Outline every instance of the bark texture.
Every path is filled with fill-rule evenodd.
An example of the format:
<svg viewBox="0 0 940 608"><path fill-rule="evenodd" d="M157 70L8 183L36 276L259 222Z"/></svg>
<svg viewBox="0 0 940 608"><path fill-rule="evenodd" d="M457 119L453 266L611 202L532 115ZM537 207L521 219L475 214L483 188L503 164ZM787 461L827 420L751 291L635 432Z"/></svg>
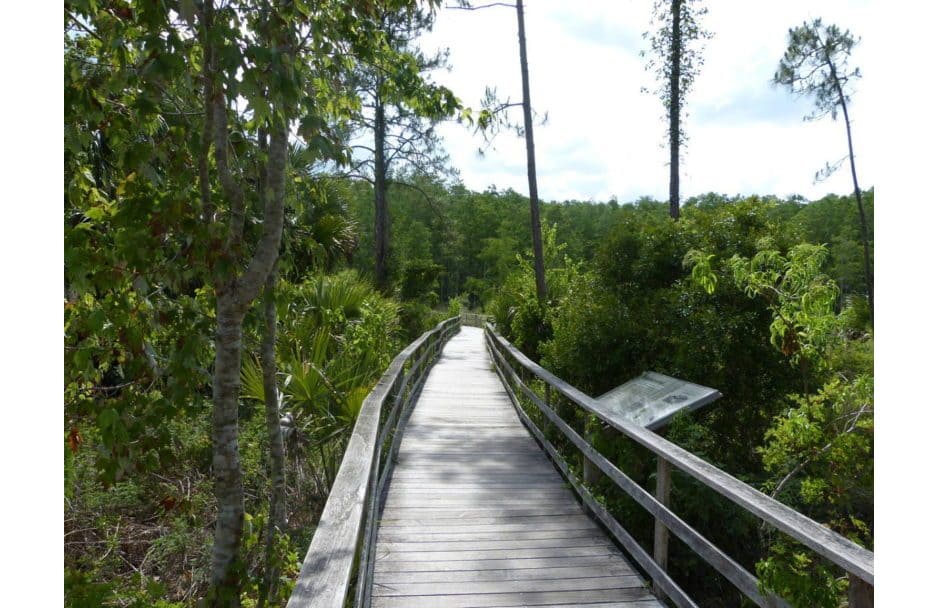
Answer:
<svg viewBox="0 0 940 608"><path fill-rule="evenodd" d="M210 590L206 599L209 606L237 607L240 603L242 565L238 559L244 516L244 495L238 445L238 407L242 346L242 323L249 307L258 296L277 259L283 227L285 181L287 161L288 123L285 116L271 130L267 159L263 168L263 199L264 205L262 234L251 257L241 273L240 253L244 251L245 191L229 165L227 104L216 74L209 72L205 79L207 107L205 133L211 133L216 171L223 197L228 204L227 233L214 278L217 326L215 341L216 352L213 380L213 412L212 417L213 471L218 510L211 561ZM207 36L205 47L212 50L211 36Z"/></svg>
<svg viewBox="0 0 940 608"><path fill-rule="evenodd" d="M540 302L544 302L547 298L547 287L546 283L544 261L536 171L532 117L525 32L524 19L524 12L522 0L516 0L523 95L523 106L526 143L528 184L529 188L530 214L537 296Z"/></svg>
<svg viewBox="0 0 940 608"><path fill-rule="evenodd" d="M863 250L865 279L872 322L874 319L874 296L873 277L869 244L871 238L857 177L850 121L848 114L847 105L839 77L831 58L827 56L827 63L837 90L846 128L850 165L855 197L859 216L860 233Z"/></svg>
<svg viewBox="0 0 940 608"><path fill-rule="evenodd" d="M265 544L265 570L258 601L259 608L263 608L274 592L274 582L278 580L280 573L273 558L276 533L283 531L286 525L286 492L284 444L280 426L280 416L276 374L275 352L277 329L277 315L275 297L277 275L276 266L270 273L264 289L263 300L264 331L261 347L261 356L265 403L265 416L270 455L270 489L269 518Z"/></svg>
<svg viewBox="0 0 940 608"><path fill-rule="evenodd" d="M681 141L680 120L681 106L680 73L681 68L680 61L682 49L682 41L680 17L682 0L672 0L672 19L670 71L670 182L669 201L671 218L679 219L680 209L679 180L679 156Z"/></svg>
<svg viewBox="0 0 940 608"><path fill-rule="evenodd" d="M375 217L375 260L376 284L380 291L387 294L391 290L390 269L390 254L391 232L390 217L387 198L387 170L385 154L386 127L384 106L381 98L377 94L376 99L374 135L374 195ZM381 90L381 81L375 89Z"/></svg>
<svg viewBox="0 0 940 608"><path fill-rule="evenodd" d="M237 410L242 342L242 323L244 315L238 309L234 286L230 283L226 288L217 290L217 327L215 339L216 350L213 383L212 441L213 447L213 470L218 513L211 557L211 582L210 601L212 606L238 606L240 590L239 571L237 559L244 518L244 495L238 445L238 429Z"/></svg>

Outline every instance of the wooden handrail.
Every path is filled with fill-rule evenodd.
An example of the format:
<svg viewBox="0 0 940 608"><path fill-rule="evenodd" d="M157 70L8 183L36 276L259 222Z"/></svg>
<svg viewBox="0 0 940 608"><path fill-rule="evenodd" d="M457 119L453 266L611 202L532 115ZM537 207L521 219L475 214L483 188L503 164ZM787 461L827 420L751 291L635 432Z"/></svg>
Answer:
<svg viewBox="0 0 940 608"><path fill-rule="evenodd" d="M657 475L657 497L652 496L618 469L558 416L553 409L522 380L510 364L510 359L522 370L538 378L554 391L619 431L657 456L659 471L673 465L703 484L846 571L855 588L869 586L861 594L870 597L874 582L874 557L873 553L757 490L653 432L632 423L615 419L595 400L533 362L503 337L488 323L485 328L487 345L504 385L512 397L514 384L539 410L595 466L652 515L659 526L672 532L753 601L762 606L786 605L779 597L760 594L754 577L673 513L661 498L668 496L668 488L658 486L668 475ZM587 488L569 476L579 494L589 493ZM643 565L657 562L644 553L643 557L634 555ZM662 572L656 573L645 567L656 583ZM685 600L668 594L678 604L686 604ZM596 506L612 519L603 507ZM621 529L614 536L627 533ZM663 583L672 582L667 576Z"/></svg>
<svg viewBox="0 0 940 608"><path fill-rule="evenodd" d="M380 470L392 457L400 435L399 421L415 399L426 375L439 356L445 342L460 329L459 317L453 317L440 323L433 329L423 334L397 355L363 403L348 442L347 447L288 604L288 608L340 608L345 605L357 563L360 574L356 604L363 605L363 590L368 590L361 573L371 574L371 554L374 541L378 499L381 494ZM392 445L386 448L390 434L394 434Z"/></svg>
<svg viewBox="0 0 940 608"><path fill-rule="evenodd" d="M490 317L484 314L467 312L462 312L459 314L461 325L484 328Z"/></svg>

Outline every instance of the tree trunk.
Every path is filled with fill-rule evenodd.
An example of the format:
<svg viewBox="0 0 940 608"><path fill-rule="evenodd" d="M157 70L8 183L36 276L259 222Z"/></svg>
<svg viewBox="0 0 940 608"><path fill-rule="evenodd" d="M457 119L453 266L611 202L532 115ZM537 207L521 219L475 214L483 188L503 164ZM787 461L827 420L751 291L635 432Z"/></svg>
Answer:
<svg viewBox="0 0 940 608"><path fill-rule="evenodd" d="M204 78L207 128L203 132L212 134L216 172L224 197L228 203L227 234L218 264L213 266L216 312L215 361L213 375L212 441L213 445L213 471L218 512L211 558L210 585L205 604L217 608L236 608L240 606L242 563L238 560L244 517L244 494L238 446L238 412L241 364L242 324L246 313L268 279L278 255L283 228L285 184L290 116L274 118L277 124L271 128L269 150L263 171L264 177L262 234L243 272L239 251L244 250L245 192L229 166L228 100L215 75L216 65L208 65ZM213 35L213 3L208 2L203 9L203 46L209 58L214 57L216 40ZM291 48L288 29L276 32L275 41L286 48ZM206 213L206 175L202 174L200 188ZM208 146L201 142L200 151L207 155Z"/></svg>
<svg viewBox="0 0 940 608"><path fill-rule="evenodd" d="M218 322L215 339L215 362L213 382L212 442L213 448L213 469L218 512L212 555L209 602L213 606L238 607L240 600L240 570L237 558L243 528L244 510L244 495L238 445L238 396L240 381L243 313L238 309L235 284L232 280L224 289L217 290L216 314Z"/></svg>
<svg viewBox="0 0 940 608"><path fill-rule="evenodd" d="M672 218L678 219L680 214L679 181L680 121L681 104L680 95L680 71L681 41L680 17L682 0L672 0L672 17L670 93L670 191L669 196L670 214Z"/></svg>
<svg viewBox="0 0 940 608"><path fill-rule="evenodd" d="M390 269L390 246L391 232L390 219L387 198L387 171L385 155L386 124L385 119L384 106L378 91L381 86L381 79L377 85L375 113L374 144L374 187L375 223L376 285L381 292L388 294L391 288Z"/></svg>
<svg viewBox="0 0 940 608"><path fill-rule="evenodd" d="M240 605L241 571L239 552L244 515L244 496L238 446L238 396L240 383L242 323L249 307L259 294L277 259L283 227L284 197L287 151L288 131L286 123L273 131L265 173L265 202L262 235L244 273L238 276L234 266L225 265L216 279L217 316L216 351L213 385L213 466L218 512L212 557L208 606L234 608ZM240 213L234 211L230 214L228 260L234 259L231 250L241 244L243 229L235 224L244 221L243 208ZM230 174L221 174L220 178L226 195L244 200L243 193ZM226 126L218 117L225 114L216 106L216 138ZM220 152L216 149L217 166L221 165L220 171L226 171L227 162L218 163Z"/></svg>
<svg viewBox="0 0 940 608"><path fill-rule="evenodd" d="M869 246L870 234L857 178L850 122L848 115L847 106L836 70L829 57L826 58L839 96L839 100L843 113L847 135L850 165L855 195L859 217L860 233L863 249L865 279L872 322L874 321L874 293L872 270Z"/></svg>
<svg viewBox="0 0 940 608"><path fill-rule="evenodd" d="M524 13L522 0L516 0L523 95L523 105L527 158L527 166L530 206L530 214L537 296L540 302L544 302L547 298L547 288L546 284L541 229L538 192L537 186L532 118L524 22Z"/></svg>
<svg viewBox="0 0 940 608"><path fill-rule="evenodd" d="M276 343L277 321L275 294L277 272L276 263L266 282L263 299L264 332L261 345L261 356L265 403L265 414L270 454L270 482L271 486L268 527L266 535L264 576L258 599L258 607L263 608L273 594L274 582L278 580L280 575L273 558L274 543L276 533L284 530L286 523L286 490L284 445L280 425L280 416L276 375L275 347Z"/></svg>

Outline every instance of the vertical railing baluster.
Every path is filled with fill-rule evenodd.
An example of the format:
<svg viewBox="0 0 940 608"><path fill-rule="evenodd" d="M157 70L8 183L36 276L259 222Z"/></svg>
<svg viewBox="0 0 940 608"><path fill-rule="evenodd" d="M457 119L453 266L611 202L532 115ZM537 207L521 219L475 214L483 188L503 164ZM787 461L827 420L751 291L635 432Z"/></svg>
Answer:
<svg viewBox="0 0 940 608"><path fill-rule="evenodd" d="M671 485L671 464L663 456L657 456L656 488L656 500L669 509ZM656 519L654 527L654 541L653 554L654 560L663 570L667 572L669 531L660 520ZM654 585L654 591L661 600L665 597L663 590Z"/></svg>
<svg viewBox="0 0 940 608"><path fill-rule="evenodd" d="M588 486L599 483L603 478L602 472L597 468L586 454L582 453L582 480L585 485Z"/></svg>
<svg viewBox="0 0 940 608"><path fill-rule="evenodd" d="M874 608L874 592L873 587L863 580L853 575L849 575L848 608Z"/></svg>

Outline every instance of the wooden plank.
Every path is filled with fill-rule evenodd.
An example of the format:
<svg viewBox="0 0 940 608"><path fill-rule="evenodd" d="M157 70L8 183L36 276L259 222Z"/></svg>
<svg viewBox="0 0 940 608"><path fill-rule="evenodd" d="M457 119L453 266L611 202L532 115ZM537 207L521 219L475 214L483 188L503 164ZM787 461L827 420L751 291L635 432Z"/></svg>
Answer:
<svg viewBox="0 0 940 608"><path fill-rule="evenodd" d="M376 582L414 583L455 582L467 581L472 582L494 581L590 578L605 576L636 576L624 561L581 566L524 568L497 570L467 570L432 572L383 572L376 575Z"/></svg>
<svg viewBox="0 0 940 608"><path fill-rule="evenodd" d="M504 491L511 491L515 489L524 492L530 490L550 490L567 489L568 485L557 478L553 479L536 479L514 476L498 478L465 478L449 480L420 478L393 478L396 491L409 490L423 490L433 492L441 490L464 490L476 488L487 490L500 489Z"/></svg>
<svg viewBox="0 0 940 608"><path fill-rule="evenodd" d="M470 524L457 527L451 524L439 525L436 521L433 525L411 526L398 526L394 528L401 534L417 533L444 533L449 534L490 532L506 534L536 530L598 530L597 525L582 514L578 516L559 518L566 521L530 522L524 522L505 524ZM381 529L390 529L393 527L383 525Z"/></svg>
<svg viewBox="0 0 940 608"><path fill-rule="evenodd" d="M485 466L489 463L503 464L513 468L517 468L516 460L523 460L528 463L536 464L544 461L544 455L534 448L526 450L508 450L508 455L502 455L505 453L488 451L478 452L454 451L450 452L444 451L437 452L430 450L411 450L401 453L397 462L406 464L410 462L420 463L465 462Z"/></svg>
<svg viewBox="0 0 940 608"><path fill-rule="evenodd" d="M489 512L483 512L469 516L456 517L442 516L427 516L423 519L397 519L390 517L382 520L382 529L392 535L402 528L419 529L420 533L413 530L404 533L413 534L435 534L426 530L427 525L445 526L443 534L485 534L481 532L461 532L457 526L470 525L497 525L517 523L525 524L531 528L526 530L512 533L515 534L551 532L538 524L550 522L552 518L579 514L573 511L567 513L538 516L522 516L512 517L493 515ZM557 527L569 534L575 532L569 527ZM497 531L491 533L506 535L504 531ZM594 528L582 528L587 531ZM460 510L451 513L462 513ZM449 527L452 531L447 531Z"/></svg>
<svg viewBox="0 0 940 608"><path fill-rule="evenodd" d="M415 596L432 595L508 593L530 591L536 586L540 592L609 589L617 589L635 587L643 587L643 581L635 575L617 576L582 578L555 578L535 581L531 579L503 581L491 581L423 582L419 583L397 582L387 582L376 585L373 596L397 596L410 595Z"/></svg>
<svg viewBox="0 0 940 608"><path fill-rule="evenodd" d="M400 499L391 500L386 504L395 508L409 508L432 507L436 509L446 509L489 508L513 508L536 507L543 505L545 501L537 497L516 499L502 498L498 500L487 500L483 496L475 499L471 496L464 498L449 498L404 497Z"/></svg>
<svg viewBox="0 0 940 608"><path fill-rule="evenodd" d="M466 499L485 500L533 500L561 502L570 495L570 491L560 484L555 487L538 486L526 488L512 488L508 491L503 487L488 488L482 485L476 488L429 488L421 486L404 488L396 486L388 492L388 499L398 498L433 499L449 499L462 500Z"/></svg>
<svg viewBox="0 0 940 608"><path fill-rule="evenodd" d="M482 541L501 541L508 538L516 541L558 539L607 538L600 529L564 530L530 530L519 532L515 532L509 535L503 532L482 533L478 532L471 533L461 532L458 527L455 531L436 534L398 533L393 529L383 528L378 537L378 543L412 543L452 542L454 546L461 546L463 542Z"/></svg>
<svg viewBox="0 0 940 608"><path fill-rule="evenodd" d="M567 591L534 591L511 593L494 593L471 595L375 596L372 605L376 608L472 608L518 606L542 606L594 602L626 601L647 599L648 591L642 587L626 587L628 588Z"/></svg>
<svg viewBox="0 0 940 608"><path fill-rule="evenodd" d="M400 553L438 551L501 550L534 549L548 548L559 549L605 546L609 546L609 538L601 534L575 536L555 536L546 538L526 539L521 539L513 537L505 537L494 539L465 538L461 539L446 538L427 540L379 539L377 546L379 552Z"/></svg>
<svg viewBox="0 0 940 608"><path fill-rule="evenodd" d="M516 482L543 482L556 483L560 480L554 470L547 468L540 468L527 473L521 473L515 470L499 471L455 471L451 468L439 467L435 469L422 467L422 468L402 466L396 466L392 474L392 479L407 483L437 482L450 484L455 483L467 483L490 482L498 483L503 481Z"/></svg>
<svg viewBox="0 0 940 608"><path fill-rule="evenodd" d="M537 569L560 567L575 567L604 566L615 564L622 565L626 562L622 555L612 553L606 555L584 556L577 557L561 556L542 558L473 559L434 562L402 560L398 561L388 560L376 562L376 572L432 572L451 571L512 570Z"/></svg>
<svg viewBox="0 0 940 608"><path fill-rule="evenodd" d="M558 478L552 479L545 478L541 479L535 479L524 477L516 476L507 479L479 478L473 481L459 480L449 483L424 479L412 480L405 478L397 478L396 490L426 490L430 491L443 490L458 490L482 488L506 488L510 489L519 488L544 489L564 489L569 487Z"/></svg>
<svg viewBox="0 0 940 608"><path fill-rule="evenodd" d="M492 524L521 523L518 518L537 518L541 521L580 514L582 510L576 505L566 505L541 505L529 508L510 508L504 509L487 507L466 509L439 509L431 508L411 509L397 509L387 508L383 511L382 520L386 527L397 526L419 527L427 524L430 519L447 520L433 523L437 525L453 525L458 523L479 524Z"/></svg>
<svg viewBox="0 0 940 608"><path fill-rule="evenodd" d="M385 549L376 553L376 561L431 561L435 562L477 560L536 558L557 556L561 553L569 557L615 555L620 554L611 544L582 547L574 547L566 548L562 551L555 547L527 549L504 549L462 550L456 547L450 550L430 551L395 552Z"/></svg>
<svg viewBox="0 0 940 608"><path fill-rule="evenodd" d="M444 536L455 538L459 535L471 535L477 538L481 538L485 535L491 535L497 537L505 537L508 533L503 530L496 530L489 532L462 532L460 526L465 525L494 525L511 523L532 524L528 529L511 532L512 538L552 538L559 534L582 536L596 532L598 528L573 528L565 526L560 526L556 528L542 529L537 524L545 520L545 518L532 519L528 518L495 518L475 517L467 519L452 518L421 521L411 520L406 520L402 523L395 520L384 520L382 527L385 538L396 537L429 538ZM431 524L446 525L451 530L444 532L427 532L424 527ZM415 532L413 528L418 528L422 532ZM404 528L412 528L401 532Z"/></svg>
<svg viewBox="0 0 940 608"><path fill-rule="evenodd" d="M667 608L658 599L644 599L642 600L633 600L626 602L583 603L571 604L553 604L541 608Z"/></svg>
<svg viewBox="0 0 940 608"><path fill-rule="evenodd" d="M479 331L456 336L427 380L404 430L397 459L384 499L376 542L372 606L458 606L547 605L573 603L644 601L654 599L648 588L597 524L585 515L569 489L522 424L491 365Z"/></svg>

